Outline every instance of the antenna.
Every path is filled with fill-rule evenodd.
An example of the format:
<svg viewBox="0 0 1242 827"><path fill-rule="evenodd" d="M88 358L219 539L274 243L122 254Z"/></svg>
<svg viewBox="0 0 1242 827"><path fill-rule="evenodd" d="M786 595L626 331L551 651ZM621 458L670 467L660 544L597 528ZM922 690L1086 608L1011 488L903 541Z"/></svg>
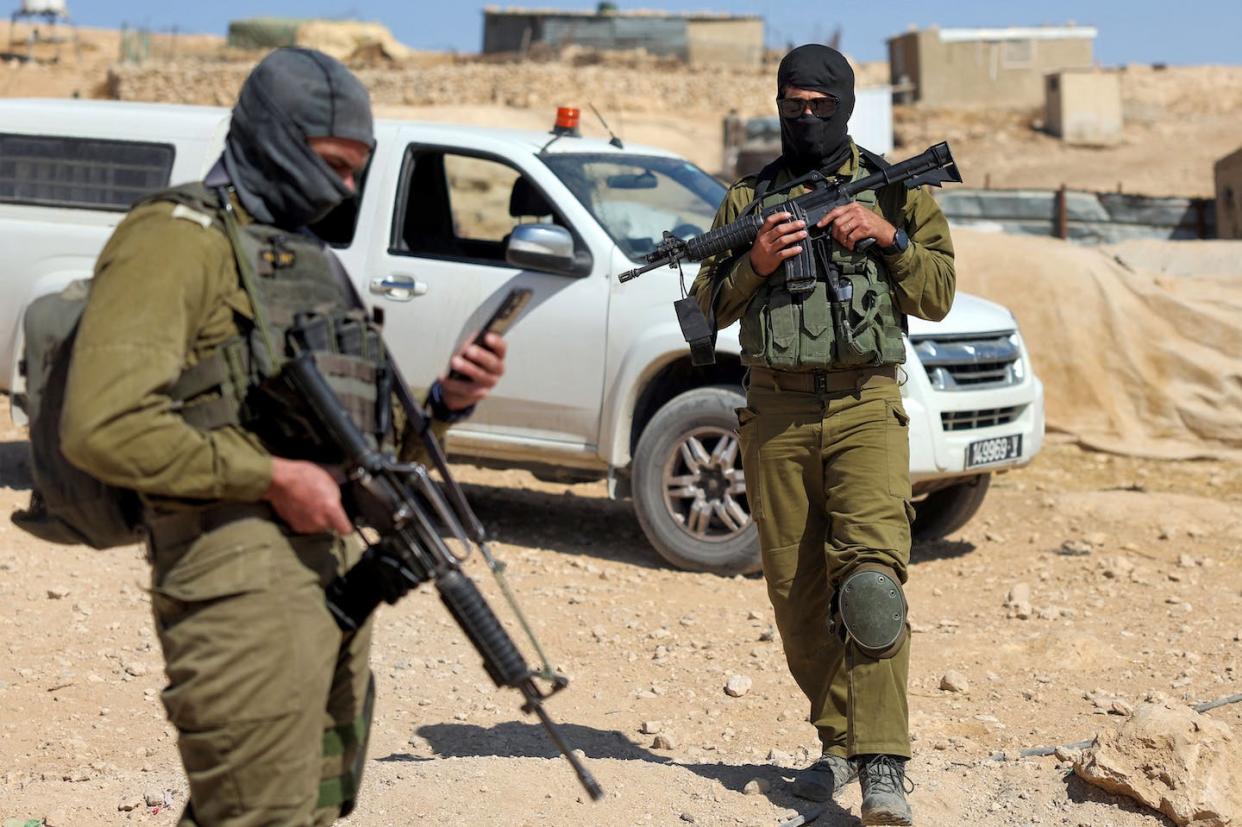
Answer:
<svg viewBox="0 0 1242 827"><path fill-rule="evenodd" d="M600 121L604 128L609 134L611 139L608 143L618 149L625 149L622 141L612 131L600 112L590 101L588 105Z"/></svg>

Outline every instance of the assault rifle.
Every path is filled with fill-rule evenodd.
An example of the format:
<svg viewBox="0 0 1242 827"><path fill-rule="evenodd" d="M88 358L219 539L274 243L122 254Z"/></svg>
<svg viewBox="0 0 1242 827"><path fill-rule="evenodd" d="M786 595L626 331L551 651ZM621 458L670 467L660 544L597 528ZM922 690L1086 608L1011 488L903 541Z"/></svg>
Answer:
<svg viewBox="0 0 1242 827"><path fill-rule="evenodd" d="M567 686L568 680L551 668L503 577L503 566L489 553L485 531L448 471L443 452L391 361L385 369L392 372L394 390L422 435L449 494L445 496L422 464L403 464L375 449L348 414L320 372L310 351L285 361L277 380L294 396L319 444L315 452L339 462L347 478L342 491L347 512L368 544L360 561L328 586L327 604L341 630L352 631L361 626L382 600L391 604L421 583L434 582L443 603L483 659L484 669L497 686L519 689L524 698L523 711L535 714L592 799L602 799L602 788L570 748L542 703ZM472 579L460 567L473 546L478 546L497 578L503 593L543 661L543 669L532 670ZM443 530L460 544L465 553L457 555L441 535ZM547 693L534 681L537 677L550 683Z"/></svg>
<svg viewBox="0 0 1242 827"><path fill-rule="evenodd" d="M788 182L777 190L763 193L733 222L689 239L682 239L667 231L655 249L644 256L645 265L622 273L617 280L624 283L652 270L665 266L680 268L682 262L696 262L721 254L740 253L751 247L766 219L774 213L790 212L790 221L804 220L808 237L800 254L784 261L783 284L796 299L812 293L818 277L812 241L829 233L830 227L816 227L817 223L834 208L852 202L859 193L902 182L909 190L924 184L934 186L962 180L946 141L932 146L918 156L887 166L872 174L853 181L834 181L817 170ZM697 365L714 363L714 333L694 298L677 301L676 308L684 335L691 346L693 363ZM852 297L852 284L838 273L825 273L834 325L844 324L846 309ZM785 199L765 208L760 201L792 190L799 186L808 186L810 191L798 197ZM870 238L859 242L854 249L864 252L876 242Z"/></svg>

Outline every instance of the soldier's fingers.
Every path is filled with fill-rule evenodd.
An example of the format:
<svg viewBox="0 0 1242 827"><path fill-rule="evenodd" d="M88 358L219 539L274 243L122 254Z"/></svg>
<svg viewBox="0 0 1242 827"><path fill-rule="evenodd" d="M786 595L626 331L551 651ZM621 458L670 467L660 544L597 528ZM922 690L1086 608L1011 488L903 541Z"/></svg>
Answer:
<svg viewBox="0 0 1242 827"><path fill-rule="evenodd" d="M494 333L488 333L485 337L486 346L501 362L505 358L507 351L507 344L505 340L501 335Z"/></svg>
<svg viewBox="0 0 1242 827"><path fill-rule="evenodd" d="M775 225L764 232L762 236L768 244L775 244L780 237L794 230L805 227L805 221L795 221Z"/></svg>
<svg viewBox="0 0 1242 827"><path fill-rule="evenodd" d="M329 528L334 531L339 535L347 535L352 532L353 527L343 508L338 503L333 508L329 509L326 515Z"/></svg>
<svg viewBox="0 0 1242 827"><path fill-rule="evenodd" d="M800 254L804 249L800 246L790 246L778 251L775 255L778 261L782 261Z"/></svg>
<svg viewBox="0 0 1242 827"><path fill-rule="evenodd" d="M852 204L847 204L836 207L831 210L822 218L817 222L817 226L823 227L836 221L848 211Z"/></svg>
<svg viewBox="0 0 1242 827"><path fill-rule="evenodd" d="M779 248L784 248L791 244L799 241L807 236L806 230L798 230L786 234L779 237L775 242L775 246Z"/></svg>
<svg viewBox="0 0 1242 827"><path fill-rule="evenodd" d="M760 231L765 231L770 229L778 224L782 223L793 215L788 212L778 212L770 215L766 218Z"/></svg>
<svg viewBox="0 0 1242 827"><path fill-rule="evenodd" d="M489 348L472 345L463 352L463 356L488 375L497 377L503 373L503 361Z"/></svg>

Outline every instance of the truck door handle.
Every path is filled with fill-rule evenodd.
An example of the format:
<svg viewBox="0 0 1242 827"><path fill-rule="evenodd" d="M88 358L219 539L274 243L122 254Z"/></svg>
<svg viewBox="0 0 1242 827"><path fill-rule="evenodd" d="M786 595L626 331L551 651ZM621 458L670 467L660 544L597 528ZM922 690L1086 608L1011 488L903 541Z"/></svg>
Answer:
<svg viewBox="0 0 1242 827"><path fill-rule="evenodd" d="M428 290L427 284L408 276L395 275L384 278L374 279L370 282L370 292L397 301L406 302L412 300L412 298L426 294Z"/></svg>

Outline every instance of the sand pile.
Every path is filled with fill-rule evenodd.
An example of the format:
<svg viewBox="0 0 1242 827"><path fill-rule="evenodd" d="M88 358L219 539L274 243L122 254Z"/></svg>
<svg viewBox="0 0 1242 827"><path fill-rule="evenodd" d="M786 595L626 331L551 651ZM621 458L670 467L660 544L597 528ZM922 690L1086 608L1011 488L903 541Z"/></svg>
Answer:
<svg viewBox="0 0 1242 827"><path fill-rule="evenodd" d="M1015 313L1045 388L1049 428L1074 434L1084 445L1117 453L1166 458L1185 458L1242 453L1242 242L1134 242L1093 249L1055 240L957 230L959 288L1004 304Z"/></svg>

